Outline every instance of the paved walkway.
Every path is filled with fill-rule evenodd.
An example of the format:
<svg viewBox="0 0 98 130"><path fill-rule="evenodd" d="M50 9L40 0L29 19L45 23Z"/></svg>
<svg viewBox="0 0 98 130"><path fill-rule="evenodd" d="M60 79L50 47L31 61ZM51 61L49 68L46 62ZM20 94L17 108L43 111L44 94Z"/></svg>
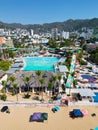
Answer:
<svg viewBox="0 0 98 130"><path fill-rule="evenodd" d="M98 106L98 103L92 102L83 101L79 102L69 102L68 106Z"/></svg>
<svg viewBox="0 0 98 130"><path fill-rule="evenodd" d="M30 107L34 107L38 106L47 107L58 105L60 105L60 103L35 103L21 102L2 102L1 101L0 106L6 106L4 105L11 106L22 106L26 107L24 106Z"/></svg>

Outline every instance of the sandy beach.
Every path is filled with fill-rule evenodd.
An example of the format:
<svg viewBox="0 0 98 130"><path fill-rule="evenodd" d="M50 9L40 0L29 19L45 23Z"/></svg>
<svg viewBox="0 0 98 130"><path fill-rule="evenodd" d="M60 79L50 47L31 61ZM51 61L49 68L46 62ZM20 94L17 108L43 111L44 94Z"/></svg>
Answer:
<svg viewBox="0 0 98 130"><path fill-rule="evenodd" d="M54 114L51 110L52 107L39 107L21 106L16 106L18 107L13 106L9 106L10 110L10 114L6 113L4 113L0 112L0 130L89 130L95 128L97 125L98 127L98 107L96 106L83 106L79 107L73 106L65 107L61 107L60 106L61 110L55 113ZM48 114L48 121L44 121L43 123L37 122L29 122L29 116L35 112L47 112ZM89 113L90 114L82 118L79 118L73 119L69 117L69 111L71 111L75 108L85 109L88 110ZM96 113L96 116L94 117L91 116L92 113ZM0 109L2 108L0 105Z"/></svg>

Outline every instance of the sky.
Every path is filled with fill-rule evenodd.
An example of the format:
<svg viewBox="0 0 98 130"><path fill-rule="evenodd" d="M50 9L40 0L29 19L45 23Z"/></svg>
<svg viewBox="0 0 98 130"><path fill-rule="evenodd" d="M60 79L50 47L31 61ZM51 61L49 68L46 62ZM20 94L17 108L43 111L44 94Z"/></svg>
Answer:
<svg viewBox="0 0 98 130"><path fill-rule="evenodd" d="M69 19L85 19L98 18L98 0L0 0L0 21L8 23L14 23L31 24L39 24L55 22L61 22L65 21Z"/></svg>

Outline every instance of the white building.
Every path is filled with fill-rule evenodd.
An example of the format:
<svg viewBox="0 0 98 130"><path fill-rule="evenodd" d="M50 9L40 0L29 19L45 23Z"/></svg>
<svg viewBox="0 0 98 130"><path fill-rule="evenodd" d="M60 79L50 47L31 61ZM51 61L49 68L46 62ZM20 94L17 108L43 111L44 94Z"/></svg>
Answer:
<svg viewBox="0 0 98 130"><path fill-rule="evenodd" d="M69 39L69 32L67 32L63 31L62 33L61 31L61 37L65 39Z"/></svg>
<svg viewBox="0 0 98 130"><path fill-rule="evenodd" d="M34 34L34 30L32 28L31 30L31 36L35 35Z"/></svg>
<svg viewBox="0 0 98 130"><path fill-rule="evenodd" d="M0 29L0 36L3 36L5 34L4 29Z"/></svg>
<svg viewBox="0 0 98 130"><path fill-rule="evenodd" d="M42 38L41 41L43 44L48 43L50 41L46 38Z"/></svg>

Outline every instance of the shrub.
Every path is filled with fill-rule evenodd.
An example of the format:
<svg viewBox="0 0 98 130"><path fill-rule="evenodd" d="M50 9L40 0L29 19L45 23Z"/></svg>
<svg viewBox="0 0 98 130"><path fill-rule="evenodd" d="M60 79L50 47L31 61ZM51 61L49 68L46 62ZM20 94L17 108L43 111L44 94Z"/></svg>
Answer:
<svg viewBox="0 0 98 130"><path fill-rule="evenodd" d="M44 101L44 99L39 100L43 103Z"/></svg>
<svg viewBox="0 0 98 130"><path fill-rule="evenodd" d="M1 100L6 101L7 97L6 94L2 94L1 96Z"/></svg>
<svg viewBox="0 0 98 130"><path fill-rule="evenodd" d="M24 98L28 98L26 99L30 98L31 95L27 93L28 94L24 94Z"/></svg>
<svg viewBox="0 0 98 130"><path fill-rule="evenodd" d="M6 71L8 70L11 65L9 61L0 61L0 69Z"/></svg>
<svg viewBox="0 0 98 130"><path fill-rule="evenodd" d="M57 98L57 96L55 95L51 97L53 98L51 99L56 100Z"/></svg>
<svg viewBox="0 0 98 130"><path fill-rule="evenodd" d="M92 67L86 67L91 70L92 70Z"/></svg>
<svg viewBox="0 0 98 130"><path fill-rule="evenodd" d="M67 96L70 96L70 94L67 94Z"/></svg>
<svg viewBox="0 0 98 130"><path fill-rule="evenodd" d="M87 65L87 61L86 63L85 61L81 59L80 62L81 65Z"/></svg>

